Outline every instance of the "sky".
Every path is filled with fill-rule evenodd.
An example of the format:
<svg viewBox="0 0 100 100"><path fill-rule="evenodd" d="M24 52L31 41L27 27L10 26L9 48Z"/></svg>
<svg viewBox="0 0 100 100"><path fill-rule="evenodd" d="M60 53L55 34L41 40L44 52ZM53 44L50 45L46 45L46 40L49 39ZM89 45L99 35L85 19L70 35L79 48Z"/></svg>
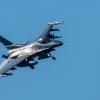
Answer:
<svg viewBox="0 0 100 100"><path fill-rule="evenodd" d="M34 41L43 31L46 27L48 22L53 21L64 21L64 24L58 26L61 31L54 34L62 34L63 38L59 40L65 42L63 46L56 49L53 53L57 59L55 62L51 59L47 59L39 61L39 64L35 66L35 70L31 70L30 68L19 68L15 71L13 76L8 77L0 79L0 100L100 100L100 47L99 43L100 43L100 1L98 0L40 0L0 0L0 34L15 43L24 43L29 40ZM0 45L0 61L3 60L1 56L7 52L7 51L1 43Z"/></svg>

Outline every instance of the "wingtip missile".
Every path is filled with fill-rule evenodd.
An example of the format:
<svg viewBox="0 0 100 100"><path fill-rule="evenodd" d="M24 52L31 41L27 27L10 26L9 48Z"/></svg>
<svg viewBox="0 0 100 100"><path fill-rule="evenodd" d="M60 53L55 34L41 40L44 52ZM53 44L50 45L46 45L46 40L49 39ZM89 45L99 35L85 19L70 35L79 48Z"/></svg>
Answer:
<svg viewBox="0 0 100 100"><path fill-rule="evenodd" d="M65 22L61 21L57 21L59 22L49 22L48 25L54 25L63 24Z"/></svg>

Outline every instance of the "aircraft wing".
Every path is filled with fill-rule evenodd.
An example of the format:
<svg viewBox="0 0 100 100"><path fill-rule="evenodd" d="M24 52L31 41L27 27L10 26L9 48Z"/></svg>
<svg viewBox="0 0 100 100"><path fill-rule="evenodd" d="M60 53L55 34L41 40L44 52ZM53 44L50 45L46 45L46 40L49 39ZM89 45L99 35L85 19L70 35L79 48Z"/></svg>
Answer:
<svg viewBox="0 0 100 100"><path fill-rule="evenodd" d="M15 44L4 37L2 36L0 36L0 41L8 50L17 48L27 45L30 41L25 42L27 43L21 44Z"/></svg>
<svg viewBox="0 0 100 100"><path fill-rule="evenodd" d="M6 75L4 74L8 72L8 71L16 66L23 61L29 57L29 55L25 55L27 56L18 57L15 59L5 59L0 65L0 73L1 77L3 75Z"/></svg>
<svg viewBox="0 0 100 100"><path fill-rule="evenodd" d="M62 22L55 22L51 23L48 23L48 26L47 27L43 32L36 40L36 42L41 43L45 43L49 41L49 38L50 32L55 31L59 31L59 29L56 29L52 28L56 25L64 23Z"/></svg>
<svg viewBox="0 0 100 100"><path fill-rule="evenodd" d="M10 75L9 74L8 72L7 74L8 71L16 66L22 62L29 57L38 53L44 50L47 50L49 48L44 48L46 49L42 48L44 49L38 50L34 49L33 51L36 51L29 55L21 55L19 56L15 59L13 59L9 58L4 60L0 65L0 76Z"/></svg>

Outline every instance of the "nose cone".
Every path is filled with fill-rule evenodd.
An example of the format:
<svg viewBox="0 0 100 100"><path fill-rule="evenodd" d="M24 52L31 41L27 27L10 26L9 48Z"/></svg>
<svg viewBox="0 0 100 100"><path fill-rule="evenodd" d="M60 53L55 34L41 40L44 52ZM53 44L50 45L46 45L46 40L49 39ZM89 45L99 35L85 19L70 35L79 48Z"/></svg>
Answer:
<svg viewBox="0 0 100 100"><path fill-rule="evenodd" d="M51 42L52 47L56 47L64 45L63 44L63 42L59 41L52 41L52 44Z"/></svg>
<svg viewBox="0 0 100 100"><path fill-rule="evenodd" d="M62 46L63 44L64 43L60 41L56 41L55 45L58 46Z"/></svg>

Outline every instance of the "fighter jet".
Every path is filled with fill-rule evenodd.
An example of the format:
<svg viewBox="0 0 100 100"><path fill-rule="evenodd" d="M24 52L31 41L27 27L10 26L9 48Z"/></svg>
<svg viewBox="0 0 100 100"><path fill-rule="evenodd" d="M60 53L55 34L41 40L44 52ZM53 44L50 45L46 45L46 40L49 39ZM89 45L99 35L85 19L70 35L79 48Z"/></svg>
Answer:
<svg viewBox="0 0 100 100"><path fill-rule="evenodd" d="M37 62L35 58L37 58L39 60L51 57L54 61L55 60L57 59L53 56L52 56L51 52L55 50L55 48L63 45L63 42L59 41L60 40L55 40L56 38L60 38L63 36L57 36L52 33L52 32L57 31L59 31L59 29L55 28L54 27L59 24L61 24L64 22L49 22L47 27L43 32L34 42L30 43L29 41L24 44L15 44L8 40L2 36L0 36L0 41L8 50L7 54L2 56L2 57L6 59L5 60L1 62L0 67L0 76L5 76L12 75L12 73L7 72L10 70L15 70L16 68L16 66L23 67L28 66L33 69L34 69L34 65L38 64L38 60Z"/></svg>

